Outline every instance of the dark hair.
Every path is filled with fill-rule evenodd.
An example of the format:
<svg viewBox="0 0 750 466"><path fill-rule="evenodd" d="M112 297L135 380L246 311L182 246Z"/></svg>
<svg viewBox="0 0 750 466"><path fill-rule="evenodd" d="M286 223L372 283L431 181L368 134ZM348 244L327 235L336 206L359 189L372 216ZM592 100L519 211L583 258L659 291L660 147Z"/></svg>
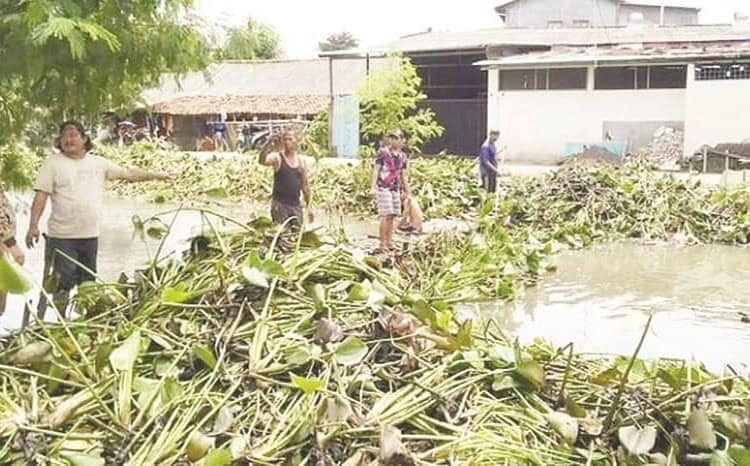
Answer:
<svg viewBox="0 0 750 466"><path fill-rule="evenodd" d="M68 120L60 125L58 137L56 139L55 143L55 147L62 152L61 142L61 138L62 134L67 127L71 126L75 128L79 133L82 137L86 139L84 148L87 153L93 149L93 144L83 125L79 121L75 120Z"/></svg>

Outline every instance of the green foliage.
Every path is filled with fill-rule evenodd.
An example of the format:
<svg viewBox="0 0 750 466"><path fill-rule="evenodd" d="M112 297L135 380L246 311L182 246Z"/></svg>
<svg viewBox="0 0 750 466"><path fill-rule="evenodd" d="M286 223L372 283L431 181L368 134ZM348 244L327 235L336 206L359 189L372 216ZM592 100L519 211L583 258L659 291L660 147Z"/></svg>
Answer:
<svg viewBox="0 0 750 466"><path fill-rule="evenodd" d="M281 54L280 37L277 31L269 25L253 20L251 17L244 26L230 29L225 47L219 53L218 58L226 60L258 60L278 58Z"/></svg>
<svg viewBox="0 0 750 466"><path fill-rule="evenodd" d="M133 0L125 2L118 0L29 0L20 2L5 2L0 14L0 133L9 136L21 134L32 121L42 121L49 129L65 118L90 118L105 109L131 106L145 87L156 85L164 72L182 73L203 68L207 63L207 50L203 36L186 18L193 0Z"/></svg>
<svg viewBox="0 0 750 466"><path fill-rule="evenodd" d="M359 43L358 39L351 33L344 31L343 32L335 33L328 36L325 41L319 43L319 50L322 52L327 52L351 49L358 47Z"/></svg>
<svg viewBox="0 0 750 466"><path fill-rule="evenodd" d="M419 153L426 142L443 134L445 129L439 125L432 110L419 107L427 97L421 90L421 80L415 68L407 58L395 57L397 64L393 68L389 67L371 74L360 89L361 121L362 145L376 148L386 133L395 128L400 128L408 139L407 145L412 152Z"/></svg>
<svg viewBox="0 0 750 466"><path fill-rule="evenodd" d="M39 154L32 151L25 146L17 144L7 144L0 147L0 184L11 190L19 190L27 188L31 186L37 171L43 158Z"/></svg>
<svg viewBox="0 0 750 466"><path fill-rule="evenodd" d="M307 128L302 139L300 147L303 153L313 157L317 160L329 154L329 119L328 112L324 111L319 113L313 120Z"/></svg>

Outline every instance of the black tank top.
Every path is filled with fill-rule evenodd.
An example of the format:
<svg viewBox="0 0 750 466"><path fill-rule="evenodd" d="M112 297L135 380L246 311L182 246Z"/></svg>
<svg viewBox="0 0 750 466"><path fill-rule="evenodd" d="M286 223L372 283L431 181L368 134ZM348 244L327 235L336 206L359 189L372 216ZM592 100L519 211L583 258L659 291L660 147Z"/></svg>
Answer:
<svg viewBox="0 0 750 466"><path fill-rule="evenodd" d="M296 206L300 205L300 195L302 187L302 160L297 168L293 168L288 165L284 156L280 154L281 158L281 167L274 173L273 190L272 196L274 200L281 202L288 205Z"/></svg>

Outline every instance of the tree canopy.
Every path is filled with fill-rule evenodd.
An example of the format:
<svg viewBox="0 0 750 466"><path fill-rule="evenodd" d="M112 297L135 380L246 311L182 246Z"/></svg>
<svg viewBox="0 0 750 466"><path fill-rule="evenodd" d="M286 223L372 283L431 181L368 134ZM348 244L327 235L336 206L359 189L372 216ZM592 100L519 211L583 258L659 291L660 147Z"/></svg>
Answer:
<svg viewBox="0 0 750 466"><path fill-rule="evenodd" d="M136 100L145 87L156 85L164 73L182 73L203 68L208 63L208 51L205 40L192 23L189 15L192 0L37 0L15 1L0 0L0 124L0 142L21 134L31 121L45 124L58 123L64 118L93 116L107 109L129 106Z"/></svg>
<svg viewBox="0 0 750 466"><path fill-rule="evenodd" d="M226 43L222 50L218 53L220 59L249 60L271 59L278 58L281 54L281 41L278 33L272 26L253 20L251 17L244 26L230 29L228 35Z"/></svg>
<svg viewBox="0 0 750 466"><path fill-rule="evenodd" d="M355 48L359 45L359 41L355 36L348 32L342 32L329 35L324 42L319 42L319 50L322 52L326 52L350 49Z"/></svg>

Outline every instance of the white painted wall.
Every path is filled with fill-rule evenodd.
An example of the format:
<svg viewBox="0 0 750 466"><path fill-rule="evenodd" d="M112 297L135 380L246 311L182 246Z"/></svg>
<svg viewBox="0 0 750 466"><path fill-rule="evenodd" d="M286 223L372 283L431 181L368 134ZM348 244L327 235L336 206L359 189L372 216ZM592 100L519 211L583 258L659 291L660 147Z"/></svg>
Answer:
<svg viewBox="0 0 750 466"><path fill-rule="evenodd" d="M688 80L686 100L685 141L685 155L689 156L704 145L713 145L721 143L736 143L750 139L750 118L746 112L750 106L750 80L704 81L694 81L694 68L691 64L688 71Z"/></svg>
<svg viewBox="0 0 750 466"><path fill-rule="evenodd" d="M685 89L645 90L526 91L498 91L498 70L491 70L489 80L488 127L501 130L501 145L508 145L507 160L528 163L548 163L558 161L562 155L566 143L591 143L603 140L603 122L685 121Z"/></svg>

